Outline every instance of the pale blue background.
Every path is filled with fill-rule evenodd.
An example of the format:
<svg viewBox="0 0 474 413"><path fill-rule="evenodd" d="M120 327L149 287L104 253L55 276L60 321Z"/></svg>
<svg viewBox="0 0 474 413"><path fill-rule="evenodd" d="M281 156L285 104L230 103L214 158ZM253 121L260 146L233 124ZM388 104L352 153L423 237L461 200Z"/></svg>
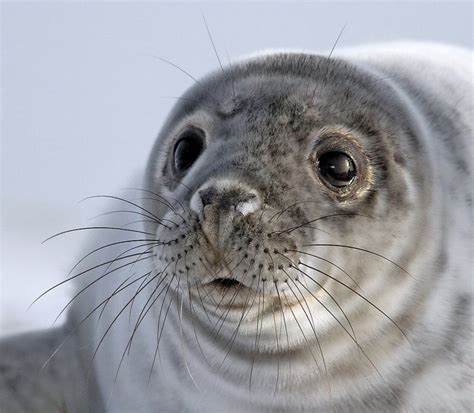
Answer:
<svg viewBox="0 0 474 413"><path fill-rule="evenodd" d="M63 278L72 264L80 237L70 237L42 246L39 242L54 232L90 222L85 219L90 214L75 202L90 194L111 193L117 188L127 186L127 177L143 165L151 145L173 102L168 96L178 96L193 82L177 70L148 55L159 55L181 65L197 77L218 67L203 22L201 10L206 17L223 60L269 48L292 48L325 51L330 49L343 25L348 24L339 44L343 47L362 43L404 39L446 42L472 48L472 6L470 2L456 3L411 2L275 3L176 4L123 2L119 3L64 2L8 3L2 4L2 132L2 253L0 307L0 334L29 328L49 325L66 299L68 290L63 289L47 297L26 313L26 307L44 289Z"/></svg>

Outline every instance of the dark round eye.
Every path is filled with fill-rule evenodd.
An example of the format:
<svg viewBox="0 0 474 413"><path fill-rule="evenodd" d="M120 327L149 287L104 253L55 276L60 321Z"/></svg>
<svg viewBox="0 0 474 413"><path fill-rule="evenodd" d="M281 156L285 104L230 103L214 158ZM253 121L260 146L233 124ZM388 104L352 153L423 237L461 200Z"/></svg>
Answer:
<svg viewBox="0 0 474 413"><path fill-rule="evenodd" d="M318 167L320 176L328 183L333 186L339 188L347 186L351 183L356 175L356 168L354 162L350 156L343 152L335 151L331 151L322 154L318 160Z"/></svg>
<svg viewBox="0 0 474 413"><path fill-rule="evenodd" d="M182 134L175 145L173 157L173 161L174 171L179 174L184 172L192 166L204 149L204 135L202 131L195 129L189 129Z"/></svg>

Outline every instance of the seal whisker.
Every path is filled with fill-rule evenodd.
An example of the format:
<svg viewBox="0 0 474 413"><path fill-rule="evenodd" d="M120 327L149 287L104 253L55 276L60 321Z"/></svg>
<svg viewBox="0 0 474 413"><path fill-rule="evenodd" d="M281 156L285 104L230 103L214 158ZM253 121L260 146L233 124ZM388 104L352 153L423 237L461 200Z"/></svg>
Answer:
<svg viewBox="0 0 474 413"><path fill-rule="evenodd" d="M110 403L112 396L114 390L117 383L118 376L126 354L130 355L130 351L134 335L138 329L138 327L141 323L152 306L153 306L154 301L150 306L144 313L141 319L143 311L156 292L160 284L164 281L164 276L160 281L147 300L138 318L137 324L135 326L131 336L128 341L123 351L117 368L115 373L113 385L112 389L110 393L108 405ZM149 273L145 274L145 277L141 284L145 281L152 272L151 270ZM158 278L163 272L157 274L152 278L154 279ZM131 305L135 302L133 298ZM161 293L159 293L157 297L158 298ZM138 291L134 294L138 294ZM135 298L138 295L134 295Z"/></svg>
<svg viewBox="0 0 474 413"><path fill-rule="evenodd" d="M352 334L342 325L338 318L334 315L332 311L327 308L304 284L299 281L300 283L315 300L328 312L348 335L375 370L379 376L383 379L383 378L378 369L358 342L355 332L349 319L344 311L339 304L335 299L324 287L305 272L293 265L293 268L309 278L328 294L331 299L332 299L343 314L350 327Z"/></svg>
<svg viewBox="0 0 474 413"><path fill-rule="evenodd" d="M201 305L206 315L209 322L211 321L209 314L205 305L203 299L201 292L201 290L198 284L196 284L196 288Z"/></svg>
<svg viewBox="0 0 474 413"><path fill-rule="evenodd" d="M122 228L133 225L141 223L140 224L147 222L145 223L152 223L156 222L154 220L146 219L142 219L140 220L135 220L127 223L121 226Z"/></svg>
<svg viewBox="0 0 474 413"><path fill-rule="evenodd" d="M134 303L133 301L129 309L129 323L130 321L132 312ZM131 272L138 259L141 257L139 256L138 256L136 261L130 266L129 271L130 272ZM152 251L155 247L156 249L156 245L152 245L152 246L148 248L143 252L147 252L151 249ZM163 270L159 272L161 273L165 270ZM168 266L167 264L165 268L169 267ZM145 282L146 278L145 280L142 282ZM139 288L141 287L140 285Z"/></svg>
<svg viewBox="0 0 474 413"><path fill-rule="evenodd" d="M157 246L156 242L149 242L151 243L141 244L142 245L132 247L122 252L115 257L108 265L104 271L104 273L108 271L115 263L116 261L121 260L123 256L129 252L139 248L143 248L148 247L143 251L139 253L137 253L137 260L144 254L147 253L152 253L153 248ZM132 271L134 266L137 261L136 261L130 265L130 272Z"/></svg>
<svg viewBox="0 0 474 413"><path fill-rule="evenodd" d="M153 296L156 294L160 287L166 279L168 275L163 275L170 264L167 264L162 271L156 274L155 279L161 275L161 278L158 282L147 300L143 306L139 314L131 335L126 346L125 350L129 352L131 348L134 337L140 325L145 318L147 314L164 291L168 285L165 284L160 292L156 296L153 300ZM141 284L137 290L139 292L143 284L146 280L145 277ZM150 301L152 303L149 305ZM133 305L133 301L131 305Z"/></svg>
<svg viewBox="0 0 474 413"><path fill-rule="evenodd" d="M92 357L90 361L89 372L91 371L93 361L96 356L98 351L106 337L109 332L120 316L137 296L143 291L145 290L146 286L150 284L158 275L156 275L149 280L145 285L143 285L142 289L133 295L131 299L129 299L119 312L113 319L105 331L98 343L95 349ZM151 271L145 275L148 275L153 271Z"/></svg>
<svg viewBox="0 0 474 413"><path fill-rule="evenodd" d="M250 370L249 383L249 396L251 392L252 377L254 368L255 356L257 352L258 340L259 323L260 311L260 298L261 294L259 292L258 294L259 288L259 286L261 277L259 276L258 275L257 281L256 296L255 294L254 303L257 296L258 295L257 315L256 320L256 325L255 340L254 349L252 353L252 357ZM252 306L253 308L253 302L252 304L251 308Z"/></svg>
<svg viewBox="0 0 474 413"><path fill-rule="evenodd" d="M280 308L280 313L283 320L284 330L285 330L286 338L287 349L290 349L290 343L288 329L283 304L281 297L280 291L277 284L275 284L275 288L276 290ZM289 383L290 383L289 387L289 391L291 391L291 386L292 368L291 357L288 357L289 370L288 375Z"/></svg>
<svg viewBox="0 0 474 413"><path fill-rule="evenodd" d="M262 335L263 323L264 314L263 314L265 307L265 296L266 298L265 291L265 286L266 282L265 279L262 279L262 291L261 295L262 301L262 312L260 324L259 335L258 340L260 345L260 340ZM261 268L259 271L259 279L261 276Z"/></svg>
<svg viewBox="0 0 474 413"><path fill-rule="evenodd" d="M331 58L334 51L335 50L338 43L347 25L347 23L345 23L341 29L335 41L327 58L328 59L330 59Z"/></svg>
<svg viewBox="0 0 474 413"><path fill-rule="evenodd" d="M274 398L278 390L278 387L280 375L280 352L281 352L279 339L277 326L274 306L272 303L272 316L274 325L275 337L277 348L277 356L278 354L277 361L277 371L273 396Z"/></svg>
<svg viewBox="0 0 474 413"><path fill-rule="evenodd" d="M121 269L133 264L137 261L135 260L120 266L112 270L108 271L99 277L95 279L88 284L77 292L68 302L59 313L54 322L56 322L59 318L64 312L82 293L102 279L114 272ZM143 253L139 254L132 254L119 259L125 258L123 259L129 258L132 256L142 255ZM138 258L138 261L142 261L148 259L148 257Z"/></svg>
<svg viewBox="0 0 474 413"><path fill-rule="evenodd" d="M148 214L144 214L144 213L140 211L130 210L112 210L114 211L110 211L102 213L90 218L90 220L95 220L95 219L110 215L122 213L139 215L146 218L151 219L153 222L158 223L158 222L155 218ZM171 222L174 224L174 222L170 221Z"/></svg>
<svg viewBox="0 0 474 413"><path fill-rule="evenodd" d="M309 341L296 315L293 310L293 308L288 299L285 292L283 290L281 293L285 299L287 307L288 308L289 308L292 315L301 333L309 351L321 376L323 376L322 370L312 350L312 346L311 346ZM302 307L301 303L297 303Z"/></svg>
<svg viewBox="0 0 474 413"><path fill-rule="evenodd" d="M95 195L87 197L81 200L80 203L84 202L88 200L97 199L110 199L119 201L133 206L142 211L146 213L152 218L156 220L156 222L163 226L167 228L170 228L166 225L162 223L163 220L151 212L136 203L126 199L122 197L110 195L98 194L100 195ZM171 222L176 226L178 225L172 221L168 220L166 220Z"/></svg>
<svg viewBox="0 0 474 413"><path fill-rule="evenodd" d="M124 188L127 190L132 190L144 192L154 196L156 198L151 198L149 199L154 200L163 204L169 207L172 211L176 213L176 211L174 207L168 200L169 199L177 203L183 211L183 213L185 213L189 212L189 209L185 208L181 202L175 198L171 197L166 197L162 195L148 189L139 188L133 187L135 188ZM191 190L188 186L187 189Z"/></svg>
<svg viewBox="0 0 474 413"><path fill-rule="evenodd" d="M232 67L230 63L230 59L228 59L229 61L230 71L229 69L227 74L226 71L225 71L213 39L209 26L205 17L204 13L201 13L203 18L204 23L205 25L209 40L210 40L214 53L218 61L220 67L223 74L226 78L227 80L230 76L231 77L232 83L232 89L234 100L236 96L235 89L235 80L233 74Z"/></svg>
<svg viewBox="0 0 474 413"><path fill-rule="evenodd" d="M62 281L57 283L43 292L34 300L30 306L30 307L47 294L51 291L68 282L79 277L80 276L90 271L98 268L105 265L110 264L108 263L113 262L116 260L111 260L113 261L107 261L89 268L88 269L77 274L73 276L69 277ZM130 256L126 256L128 257L121 257L120 260L130 258ZM131 256L136 256L140 254L134 254ZM129 264L126 265L130 265L130 262Z"/></svg>
<svg viewBox="0 0 474 413"><path fill-rule="evenodd" d="M358 342L340 322L324 304L314 296L314 295L305 285L301 283L302 286L326 309L341 327L348 335L372 366L376 372L379 377L384 380L383 376L382 376L377 367L367 354L365 350L361 346ZM313 282L318 283L306 273L296 268L302 273L312 280ZM354 331L351 326L354 335L355 335ZM316 268L315 270L319 272ZM306 264L300 263L304 265Z"/></svg>
<svg viewBox="0 0 474 413"><path fill-rule="evenodd" d="M270 232L269 235L277 234L280 235L286 233L290 233L297 229L298 229L309 224L322 220L334 217L349 216L359 216L373 219L373 218L365 215L353 213L338 213L336 214L331 214L313 219L303 223L296 226L291 227L284 230L281 230Z"/></svg>
<svg viewBox="0 0 474 413"><path fill-rule="evenodd" d="M309 225L302 225L301 228L308 228L313 229L320 232L324 233L328 235L332 235L327 231L323 230L317 227Z"/></svg>
<svg viewBox="0 0 474 413"><path fill-rule="evenodd" d="M226 55L229 67L229 75L231 79L232 83L232 89L233 97L235 100L237 96L236 94L235 81L234 68L231 60L227 50L226 51Z"/></svg>
<svg viewBox="0 0 474 413"><path fill-rule="evenodd" d="M362 299L384 316L394 325L405 338L409 343L410 341L405 332L401 328L394 320L394 319L372 302L364 296L343 282L337 279L322 271L300 261L300 264L328 277L346 288L351 291ZM310 279L314 281L310 276L306 274Z"/></svg>
<svg viewBox="0 0 474 413"><path fill-rule="evenodd" d="M306 311L300 301L301 301L291 287L290 283L287 284L290 290L301 307L302 310L305 315L312 330L320 352L323 363L324 370L326 375L328 374L327 369L326 361L325 360L324 355L320 341L315 329L315 324L313 316L311 310L307 301L304 295L299 288L295 280L284 270L283 270L287 276L290 281L294 284L300 294L301 298L304 302L307 308L307 313Z"/></svg>
<svg viewBox="0 0 474 413"><path fill-rule="evenodd" d="M317 243L313 244L302 244L298 247L326 247L345 248L359 251L376 256L392 264L412 278L415 278L408 271L392 260L383 255L373 251L355 246L338 244Z"/></svg>
<svg viewBox="0 0 474 413"><path fill-rule="evenodd" d="M302 305L302 309L313 331L315 338L318 343L318 347L320 347L321 354L326 373L327 373L327 369L322 350L320 346L320 342L315 329L315 323L313 315L310 307L306 298L299 287L295 280L284 270L283 271L288 276L288 280L292 282L298 291L301 297L301 301L298 297L294 291L291 287L290 283L288 283L288 287L298 302L303 301L306 307L307 313ZM298 282L302 282L298 280Z"/></svg>
<svg viewBox="0 0 474 413"><path fill-rule="evenodd" d="M183 211L181 212L183 213L179 213L173 208L169 207L169 205L161 200L150 196L144 197L145 196L136 198L133 199L137 200L144 201L142 200L157 202L169 208L172 213L180 218L182 222L181 221L182 224L187 222L183 215L181 214L187 214L188 216L192 214L191 213L189 209L185 209L183 205L178 201L173 198L169 198L176 201Z"/></svg>
<svg viewBox="0 0 474 413"><path fill-rule="evenodd" d="M151 236L155 236L155 234L143 231L133 229L129 229L117 227L105 226L91 226L89 227L81 227L59 232L45 239L42 243L43 244L52 239L65 234L81 231L94 230L111 230L128 232L147 235Z"/></svg>
<svg viewBox="0 0 474 413"><path fill-rule="evenodd" d="M320 353L323 366L325 379L328 387L328 391L332 399L332 391L327 366L322 347L314 326L314 320L309 306L306 299L302 293L299 289L295 281L287 274L289 279L297 288L299 292L301 297L306 305L311 318L308 315L304 307L296 293L294 292L289 283L288 282L288 287L297 301L304 314L307 319L310 326L312 330ZM309 342L305 336L305 340L308 346L310 346ZM300 328L304 337L305 335L300 325ZM320 369L318 369L321 375L322 373Z"/></svg>
<svg viewBox="0 0 474 413"><path fill-rule="evenodd" d="M214 332L215 328L220 324L219 328L218 329L213 335L213 340L212 338L213 343L217 338L222 328L223 327L232 308L232 306L240 292L240 291L243 287L240 284L235 290L234 294L228 304L228 308L224 310L222 315L219 318L212 329L210 333L210 335Z"/></svg>
<svg viewBox="0 0 474 413"><path fill-rule="evenodd" d="M172 213L176 215L182 219L183 223L186 222L184 217L179 213L176 210L169 202L165 202L161 199L155 198L157 197L147 196L141 196L143 197L133 198L136 200L141 200L139 201L145 200L157 202L169 208ZM182 203L175 199L170 197L170 199L177 203L181 210L182 209L182 214L186 214L190 215L190 211L189 209L184 207ZM165 199L164 197L161 198Z"/></svg>
<svg viewBox="0 0 474 413"><path fill-rule="evenodd" d="M200 388L193 375L189 366L186 356L185 340L183 328L183 319L182 315L184 304L184 299L185 295L180 285L182 274L178 275L178 281L176 291L176 301L178 317L179 322L181 355L182 355L183 362L186 370L191 380L197 389L200 390ZM177 264L176 262L175 269L176 273ZM179 300L181 295L181 301Z"/></svg>
<svg viewBox="0 0 474 413"><path fill-rule="evenodd" d="M278 216L278 219L286 212L292 208L301 204L310 203L318 204L318 202L316 201L305 200L307 201L302 201L296 202L281 210L275 213L269 218L267 222L270 223L274 218Z"/></svg>
<svg viewBox="0 0 474 413"><path fill-rule="evenodd" d="M149 272L132 281L126 285L120 288L115 290L111 295L102 301L97 305L83 318L81 320L68 334L64 339L58 346L42 366L40 370L41 372L59 351L68 339L70 339L79 329L84 322L90 317L102 306L115 296L143 278L148 276Z"/></svg>
<svg viewBox="0 0 474 413"><path fill-rule="evenodd" d="M321 287L334 302L341 312L349 325L351 332L350 332L344 327L340 321L329 308L325 305L318 299L316 297L302 282L298 280L298 281L302 286L331 316L338 323L358 346L358 341L353 327L347 315L339 304L331 294L325 289ZM294 267L303 274L309 277L306 273Z"/></svg>
<svg viewBox="0 0 474 413"><path fill-rule="evenodd" d="M196 329L194 317L198 317L197 316L196 312L192 303L192 298L191 287L189 277L189 269L186 262L186 258L187 253L184 254L184 263L186 271L186 280L188 292L189 311L191 315L191 320L193 331L194 336L197 345L207 365L211 368L211 366L205 354L200 342Z"/></svg>
<svg viewBox="0 0 474 413"><path fill-rule="evenodd" d="M327 290L323 285L319 283L307 274L298 268L296 264L290 259L286 256L282 254L278 254L285 258L291 263L291 267L302 274L306 276L325 292L336 305L343 315L350 328L352 332L352 335L350 334L340 321L327 306L312 293L306 286L306 285L300 282L300 283L306 291L308 291L312 296L335 320L351 337L357 344L356 334L348 317L345 312L334 297ZM284 273L289 276L283 268Z"/></svg>
<svg viewBox="0 0 474 413"><path fill-rule="evenodd" d="M160 326L161 319L163 307L166 301L166 297L167 297L170 290L171 284L173 280L176 276L176 273L173 273L164 297L160 310L157 325L157 341L154 355L153 359L148 378L148 385L150 382L156 360L157 354L159 358L161 364L161 356L159 353L159 347L162 335L169 311L171 307L173 300L171 294L168 306L166 310L162 325Z"/></svg>
<svg viewBox="0 0 474 413"><path fill-rule="evenodd" d="M90 256L97 252L110 247L128 243L135 242L143 242L154 241L150 238L146 239L136 239L126 240L110 243L100 247L96 248L90 252L79 259L79 260L71 269L67 275L68 278L71 275L75 268L77 268L80 264L81 263Z"/></svg>
<svg viewBox="0 0 474 413"><path fill-rule="evenodd" d="M192 75L186 70L185 69L169 60L162 57L150 54L147 54L148 56L159 60L175 68L184 74L192 80L198 85L202 87L204 92L207 96L211 98L218 107L219 104L219 100L214 96L206 89L204 88L202 83L195 77Z"/></svg>
<svg viewBox="0 0 474 413"><path fill-rule="evenodd" d="M222 328L223 327L232 308L232 306L240 292L241 288L242 290L242 285L239 285L235 290L235 291L230 301L229 301L227 309L225 309L214 324L209 334L213 336L212 341L214 342L217 338ZM219 324L221 324L216 332L215 330Z"/></svg>
<svg viewBox="0 0 474 413"><path fill-rule="evenodd" d="M216 47L207 21L203 12L201 12L201 13L203 20L207 33L209 39L215 55L217 59L222 72L225 76L227 76L225 72L220 58Z"/></svg>
<svg viewBox="0 0 474 413"><path fill-rule="evenodd" d="M315 258L328 263L346 275L357 287L361 290L360 286L354 278L349 275L346 271L339 266L333 262L327 259L317 255L309 253L299 250L292 250L288 249L289 252L295 252L299 254L307 255Z"/></svg>
<svg viewBox="0 0 474 413"><path fill-rule="evenodd" d="M112 297L114 297L121 288L122 287L132 278L137 274L133 273L123 280L114 290L110 296L106 299L104 304L97 318L96 327L98 327L98 325L104 313L106 308Z"/></svg>
<svg viewBox="0 0 474 413"><path fill-rule="evenodd" d="M252 279L250 287L249 287L244 306L243 305L242 313L235 329L229 340L225 343L224 349L228 345L230 346L229 347L221 363L220 364L220 369L229 355L237 336L238 332L245 317L245 316L248 312L248 308L247 305L249 301L250 297L252 293L252 288L254 281L254 279ZM255 292L254 299L255 299L256 294Z"/></svg>

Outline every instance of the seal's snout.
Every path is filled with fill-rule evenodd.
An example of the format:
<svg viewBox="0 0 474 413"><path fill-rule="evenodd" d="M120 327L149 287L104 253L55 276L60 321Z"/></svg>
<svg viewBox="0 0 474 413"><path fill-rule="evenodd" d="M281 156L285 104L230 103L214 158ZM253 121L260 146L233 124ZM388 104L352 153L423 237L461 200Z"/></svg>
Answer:
<svg viewBox="0 0 474 413"><path fill-rule="evenodd" d="M217 210L222 215L234 215L238 213L245 216L253 212L258 209L259 203L257 196L253 193L244 191L240 188L231 188L221 191L213 187L209 187L198 192L202 205L203 218L206 220L212 219L212 213Z"/></svg>
<svg viewBox="0 0 474 413"><path fill-rule="evenodd" d="M229 181L218 181L204 185L196 191L192 198L190 203L191 209L195 211L200 219L202 228L209 242L215 247L219 247L231 233L234 221L238 216L246 216L254 212L260 208L261 204L260 198L255 190L248 187L237 182Z"/></svg>

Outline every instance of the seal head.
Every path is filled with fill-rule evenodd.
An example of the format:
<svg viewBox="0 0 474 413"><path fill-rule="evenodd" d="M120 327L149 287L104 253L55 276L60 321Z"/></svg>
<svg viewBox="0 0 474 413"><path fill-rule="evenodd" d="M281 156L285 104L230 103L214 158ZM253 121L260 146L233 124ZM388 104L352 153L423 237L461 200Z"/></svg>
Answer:
<svg viewBox="0 0 474 413"><path fill-rule="evenodd" d="M350 284L372 282L370 273L361 278L356 271L349 246L356 245L371 251L384 251L387 257L392 248L404 258L397 263L402 266L409 261L410 251L402 252L399 243L408 228L396 224L416 210L405 171L413 172L418 187L426 188L430 171L415 159L423 144L416 137L416 125L394 90L373 76L342 61L308 55L282 54L248 61L203 80L183 96L164 127L150 156L147 179L148 188L170 202L151 202L146 206L162 219L149 226L163 245L156 249L160 269L165 267L177 285L180 273L189 277L189 287L225 284L241 288L239 294L227 294L231 302L245 297L247 289L274 297L280 292L297 301L291 291L305 295L314 293L331 281L328 276L301 265L311 265L331 274L338 270L341 280ZM401 285L408 274L386 261L382 276ZM347 276L328 262L348 253L351 257L348 269L358 280ZM308 246L316 243L341 245L320 247L316 258L309 255ZM365 261L381 263L367 252L359 256ZM391 221L398 231L387 234ZM429 197L420 190L418 197Z"/></svg>

